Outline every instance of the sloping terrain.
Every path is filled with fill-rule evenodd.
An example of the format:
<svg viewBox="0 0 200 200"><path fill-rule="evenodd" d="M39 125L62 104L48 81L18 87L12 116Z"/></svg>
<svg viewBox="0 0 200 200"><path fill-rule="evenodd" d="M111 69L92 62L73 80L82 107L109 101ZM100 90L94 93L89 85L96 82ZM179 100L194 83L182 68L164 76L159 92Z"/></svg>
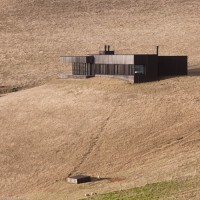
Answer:
<svg viewBox="0 0 200 200"><path fill-rule="evenodd" d="M148 199L155 200L159 199L166 200L175 199L179 199L183 200L188 199L199 200L199 195L200 193L199 188L200 184L199 180L193 181L195 180L189 180L185 179L181 181L168 181L149 184L145 185L146 186L133 188L126 190L115 191L111 193L101 194L97 194L93 195L90 199L95 200L129 200L127 199L136 200L150 200ZM198 197L196 192L199 192Z"/></svg>
<svg viewBox="0 0 200 200"><path fill-rule="evenodd" d="M10 94L0 98L1 122L0 160L1 166L0 195L31 194L37 192L62 193L75 196L76 192L84 195L83 190L91 187L111 189L116 187L116 183L106 186L107 180L79 187L66 184L65 180L68 176L83 173L95 176L99 175L103 178L111 178L116 177L124 180L124 186L117 184L118 188L142 185L147 183L190 176L198 176L200 171L200 98L199 94L200 78L192 76L172 79L146 84L133 85L123 81L103 78L93 78L86 80L55 80L43 86Z"/></svg>
<svg viewBox="0 0 200 200"><path fill-rule="evenodd" d="M109 44L117 51L123 53L152 53L156 52L156 45L161 45L160 53L163 55L175 54L176 55L189 55L189 63L191 67L199 67L200 53L199 40L200 30L200 0L153 0L149 1L145 0L114 0L110 1L106 0L86 0L82 1L78 0L45 0L1 0L0 15L0 85L7 86L25 86L36 85L45 81L60 72L65 72L69 70L59 62L59 56L64 55L82 55L88 53L96 53L103 48L103 44Z"/></svg>
<svg viewBox="0 0 200 200"><path fill-rule="evenodd" d="M0 89L30 87L41 84L55 77L61 72L68 72L69 68L59 62L59 55L80 55L88 53L94 53L101 49L105 43L109 44L120 53L154 53L156 44L161 46L160 55L189 55L189 76L166 79L157 82L133 85L123 81L103 78L94 78L86 80L53 80L41 86L5 95L0 97L0 200L12 196L18 196L33 199L72 199L83 198L85 193L93 191L102 192L128 188L158 181L187 177L199 177L200 167L200 42L200 0L154 0L150 1L140 0L135 1L105 0L74 0L70 1L62 0L53 1L31 0L2 0L0 10ZM65 180L68 175L81 173L93 176L99 175L106 179L89 184L78 186L67 184Z"/></svg>

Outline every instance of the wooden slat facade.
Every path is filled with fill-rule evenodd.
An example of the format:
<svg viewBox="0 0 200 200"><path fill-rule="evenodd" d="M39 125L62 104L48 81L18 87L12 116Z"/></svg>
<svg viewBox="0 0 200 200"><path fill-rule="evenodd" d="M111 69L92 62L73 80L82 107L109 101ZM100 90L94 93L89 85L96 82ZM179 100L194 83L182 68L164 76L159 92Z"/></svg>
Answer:
<svg viewBox="0 0 200 200"><path fill-rule="evenodd" d="M72 74L75 75L79 75L94 76L95 74L95 69L93 65L94 64L86 63L72 63Z"/></svg>
<svg viewBox="0 0 200 200"><path fill-rule="evenodd" d="M113 75L134 75L134 65L129 65L111 64L107 65L109 64L95 64L95 74Z"/></svg>
<svg viewBox="0 0 200 200"><path fill-rule="evenodd" d="M87 75L94 76L95 74L104 75L134 75L134 65L116 65L98 64L80 63L72 63L72 71L73 75Z"/></svg>

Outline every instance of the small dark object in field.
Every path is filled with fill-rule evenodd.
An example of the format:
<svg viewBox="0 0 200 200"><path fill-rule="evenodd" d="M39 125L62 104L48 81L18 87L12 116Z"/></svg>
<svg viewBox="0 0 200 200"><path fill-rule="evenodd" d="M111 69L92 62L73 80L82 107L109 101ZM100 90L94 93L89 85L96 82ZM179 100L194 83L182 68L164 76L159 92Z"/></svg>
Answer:
<svg viewBox="0 0 200 200"><path fill-rule="evenodd" d="M78 184L82 183L91 182L91 177L90 176L78 175L79 176L68 177L67 180L69 183L73 183Z"/></svg>

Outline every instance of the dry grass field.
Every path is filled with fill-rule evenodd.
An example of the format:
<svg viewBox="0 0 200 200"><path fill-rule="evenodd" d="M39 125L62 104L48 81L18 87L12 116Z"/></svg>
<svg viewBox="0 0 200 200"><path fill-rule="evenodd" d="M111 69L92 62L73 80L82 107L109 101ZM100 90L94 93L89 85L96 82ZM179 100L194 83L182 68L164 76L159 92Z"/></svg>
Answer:
<svg viewBox="0 0 200 200"><path fill-rule="evenodd" d="M17 87L35 85L42 83L47 79L51 79L59 72L63 72L67 71L66 67L61 65L59 61L59 56L64 55L80 55L88 53L96 53L103 48L103 44L109 44L119 53L152 53L156 52L156 45L160 45L160 53L163 55L188 55L190 67L199 67L200 63L200 21L200 0L153 0L149 1L145 0L55 0L1 0L0 13L0 85Z"/></svg>
<svg viewBox="0 0 200 200"><path fill-rule="evenodd" d="M200 77L189 76L169 79L158 82L135 85L120 80L101 78L93 78L86 80L54 80L42 86L9 94L0 98L1 120L1 133L0 148L1 154L0 195L33 194L33 199L39 194L69 195L72 199L76 197L83 197L85 192L89 190L106 191L142 185L148 183L165 180L169 180L181 177L194 177L200 174L200 97L199 93L200 83ZM69 174L80 174L78 173L88 174L92 176L99 175L106 180L80 186L68 185L65 180ZM109 178L120 178L122 182L109 183Z"/></svg>
<svg viewBox="0 0 200 200"><path fill-rule="evenodd" d="M83 198L85 193L94 191L99 193L130 188L160 181L191 177L195 179L200 176L200 32L200 0L194 0L122 0L70 0L45 0L1 0L0 17L0 90L16 88L30 88L22 91L0 95L0 199L26 199L35 200L74 199ZM58 73L68 72L69 68L59 62L59 55L79 55L97 52L105 43L109 44L120 53L154 53L156 44L161 46L160 55L189 55L189 76L170 78L155 82L134 85L124 81L104 78L94 78L86 80L61 80L55 79ZM79 173L95 176L100 175L104 180L82 185L70 185L65 182L68 175ZM185 199L198 199L200 186L193 190L185 191Z"/></svg>

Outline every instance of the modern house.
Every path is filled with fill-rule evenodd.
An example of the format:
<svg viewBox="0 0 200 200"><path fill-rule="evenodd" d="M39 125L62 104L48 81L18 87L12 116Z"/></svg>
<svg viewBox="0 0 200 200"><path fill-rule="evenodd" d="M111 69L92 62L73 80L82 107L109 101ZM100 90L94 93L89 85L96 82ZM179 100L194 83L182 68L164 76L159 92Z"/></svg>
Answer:
<svg viewBox="0 0 200 200"><path fill-rule="evenodd" d="M157 54L145 54L125 55L121 55L115 54L115 52L110 50L110 46L105 45L104 51L100 51L99 54L90 55L84 56L63 56L59 59L64 63L72 63L72 74L77 77L80 76L90 77L99 76L106 76L121 77L125 79L132 80L132 82L137 83L155 81L159 80L159 76L172 76L187 75L188 67L188 56L158 56L158 46L157 49Z"/></svg>

